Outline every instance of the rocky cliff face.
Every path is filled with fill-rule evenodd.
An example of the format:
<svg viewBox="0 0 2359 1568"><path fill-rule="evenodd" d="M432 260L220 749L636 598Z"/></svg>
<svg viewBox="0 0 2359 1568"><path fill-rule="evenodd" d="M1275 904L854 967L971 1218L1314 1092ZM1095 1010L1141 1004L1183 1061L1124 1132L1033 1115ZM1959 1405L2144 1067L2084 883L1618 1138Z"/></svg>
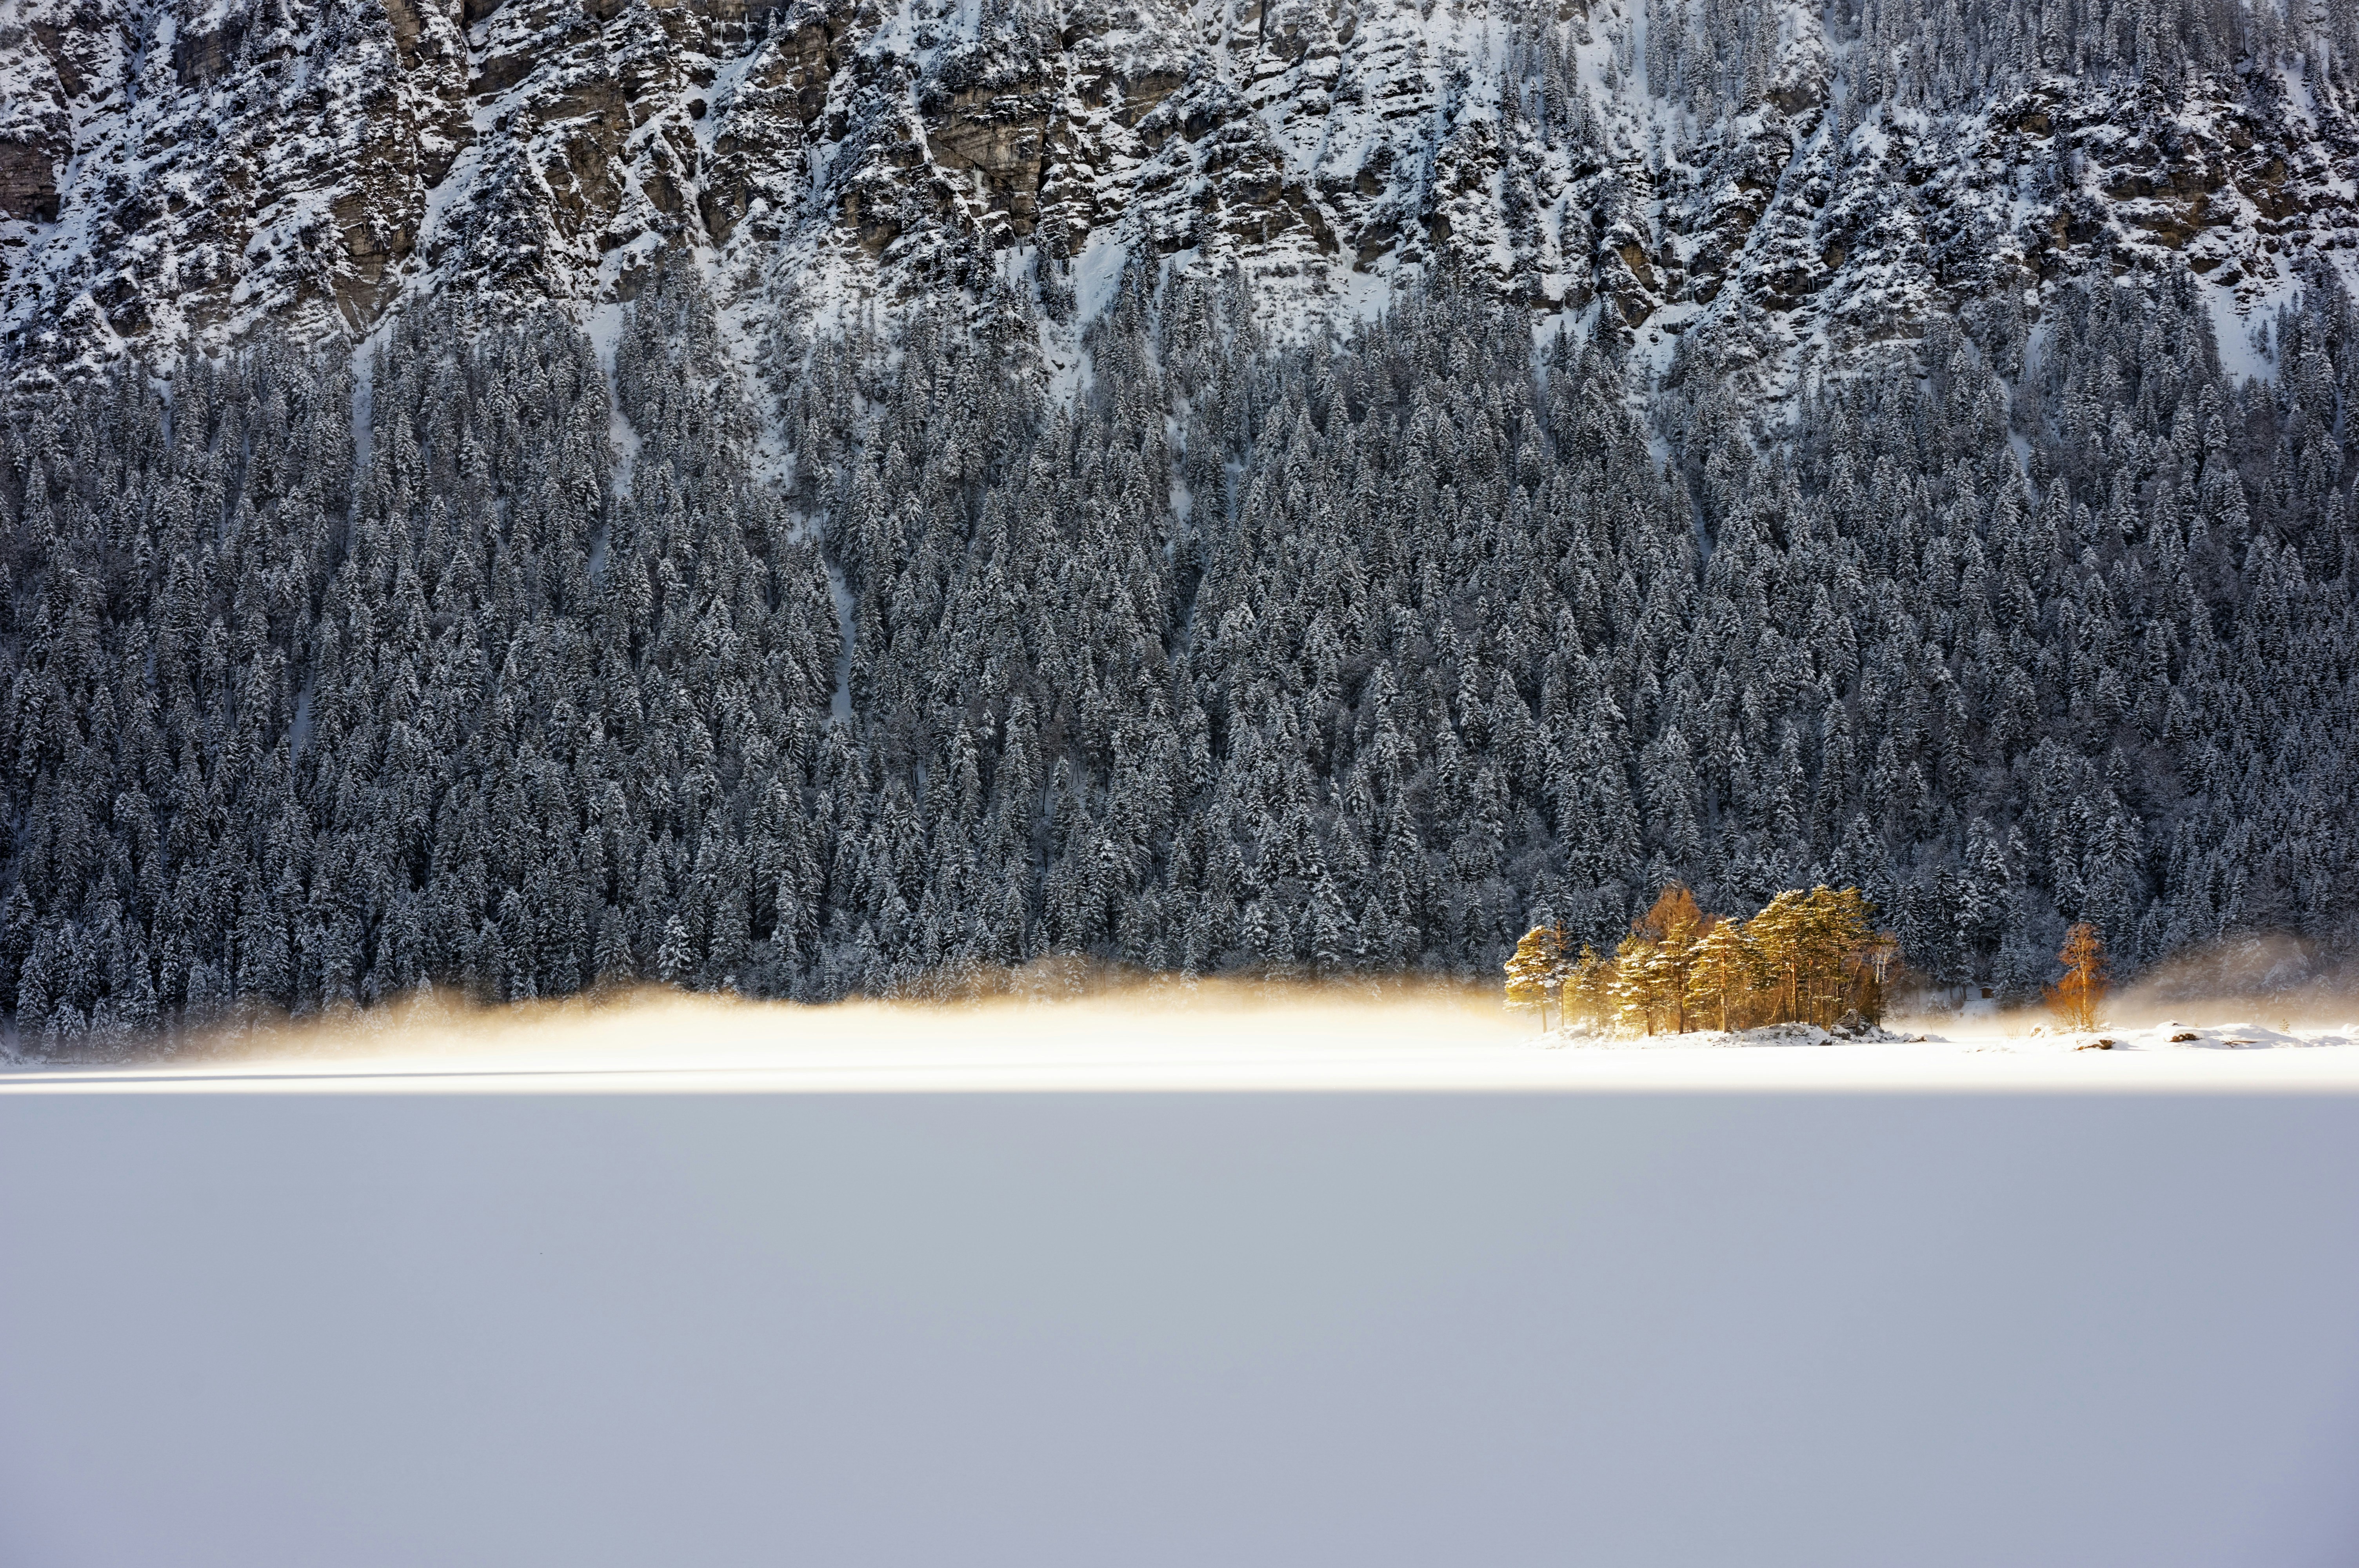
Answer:
<svg viewBox="0 0 2359 1568"><path fill-rule="evenodd" d="M2056 278L2177 256L2246 311L2310 265L2352 265L2359 238L2359 146L2340 9L2297 27L2263 6L2188 5L2174 23L2128 0L2051 0L2008 8L1837 4L1822 11L1719 0L1091 0L1061 6L995 0L10 0L0 25L0 354L27 364L229 345L271 321L310 340L364 335L407 291L436 287L590 308L627 297L654 250L693 244L725 298L905 302L1026 277L1055 315L1077 288L1084 310L1126 252L1247 270L1280 324L1365 309L1416 276L1457 265L1546 313L1603 311L1662 353L1683 333L1792 370L1981 298L2028 305Z"/></svg>

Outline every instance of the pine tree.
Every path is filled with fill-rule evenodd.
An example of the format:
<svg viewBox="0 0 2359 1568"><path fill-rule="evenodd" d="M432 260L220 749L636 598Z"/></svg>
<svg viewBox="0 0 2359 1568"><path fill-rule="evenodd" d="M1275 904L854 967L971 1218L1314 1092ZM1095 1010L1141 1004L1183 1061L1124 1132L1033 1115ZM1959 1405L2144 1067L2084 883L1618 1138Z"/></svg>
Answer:
<svg viewBox="0 0 2359 1568"><path fill-rule="evenodd" d="M1506 964L1507 1000L1511 1006L1528 1008L1538 1012L1542 1032L1548 1031L1548 1007L1562 982L1560 973L1564 954L1561 930L1552 924L1546 923L1532 926L1517 943L1515 952Z"/></svg>
<svg viewBox="0 0 2359 1568"><path fill-rule="evenodd" d="M1714 919L1696 944L1689 976L1687 1000L1701 1016L1711 1018L1714 1027L1723 1032L1743 1026L1747 999L1761 966L1760 957L1747 939L1745 927L1734 920Z"/></svg>

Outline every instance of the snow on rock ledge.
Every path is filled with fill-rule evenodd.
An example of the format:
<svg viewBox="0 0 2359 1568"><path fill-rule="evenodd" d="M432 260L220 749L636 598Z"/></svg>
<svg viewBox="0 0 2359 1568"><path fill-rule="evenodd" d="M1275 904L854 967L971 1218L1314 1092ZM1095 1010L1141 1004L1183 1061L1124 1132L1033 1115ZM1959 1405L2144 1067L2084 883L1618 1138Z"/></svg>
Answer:
<svg viewBox="0 0 2359 1568"><path fill-rule="evenodd" d="M0 21L0 358L50 364L92 353L224 347L273 322L310 341L365 333L407 291L440 287L588 307L630 297L651 247L692 244L726 291L905 301L975 292L1010 268L1061 267L1100 234L1186 266L1243 265L1286 324L1343 317L1443 266L1471 271L1543 315L1596 316L1651 339L1660 359L1682 333L1724 355L1832 360L1976 300L2038 299L2059 278L2182 259L2237 309L2282 294L2299 266L2352 264L2358 146L2338 41L2233 6L2231 37L2132 38L2093 4L2076 43L2001 13L1986 38L1900 3L1862 15L1740 4L1558 5L1383 0L956 5L790 0L18 0Z"/></svg>

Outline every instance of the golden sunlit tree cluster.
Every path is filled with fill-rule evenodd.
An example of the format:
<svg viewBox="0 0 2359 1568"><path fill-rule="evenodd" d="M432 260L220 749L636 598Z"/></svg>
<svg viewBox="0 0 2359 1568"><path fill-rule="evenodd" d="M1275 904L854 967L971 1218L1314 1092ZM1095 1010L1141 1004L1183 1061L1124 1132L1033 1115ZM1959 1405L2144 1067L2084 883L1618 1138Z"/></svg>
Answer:
<svg viewBox="0 0 2359 1568"><path fill-rule="evenodd" d="M1749 920L1706 913L1685 886L1672 884L1606 956L1585 944L1575 952L1560 926L1543 923L1527 932L1506 966L1508 1001L1538 1011L1545 1030L1552 1009L1560 1025L1579 1021L1597 1029L1649 1034L1708 1029L1727 1031L1790 1021L1829 1026L1854 1013L1871 1021L1881 1013L1886 973L1898 948L1893 936L1874 927L1875 908L1856 888L1782 892Z"/></svg>

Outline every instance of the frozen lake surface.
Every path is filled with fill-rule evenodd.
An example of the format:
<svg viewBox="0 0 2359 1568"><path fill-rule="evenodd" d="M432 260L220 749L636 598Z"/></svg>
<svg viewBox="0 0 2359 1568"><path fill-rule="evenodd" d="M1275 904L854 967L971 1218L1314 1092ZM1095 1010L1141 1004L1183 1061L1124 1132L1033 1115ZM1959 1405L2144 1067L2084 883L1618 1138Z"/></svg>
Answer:
<svg viewBox="0 0 2359 1568"><path fill-rule="evenodd" d="M2359 1050L1984 1051L1956 1043L1806 1050L1538 1051L1503 1031L1459 1043L1278 1019L1128 1034L862 1030L774 1051L686 1012L638 1017L636 1046L582 1034L561 1060L501 1040L248 1064L228 1073L18 1074L0 1083L0 1563L87 1565L1205 1564L2307 1565L2359 1561Z"/></svg>

